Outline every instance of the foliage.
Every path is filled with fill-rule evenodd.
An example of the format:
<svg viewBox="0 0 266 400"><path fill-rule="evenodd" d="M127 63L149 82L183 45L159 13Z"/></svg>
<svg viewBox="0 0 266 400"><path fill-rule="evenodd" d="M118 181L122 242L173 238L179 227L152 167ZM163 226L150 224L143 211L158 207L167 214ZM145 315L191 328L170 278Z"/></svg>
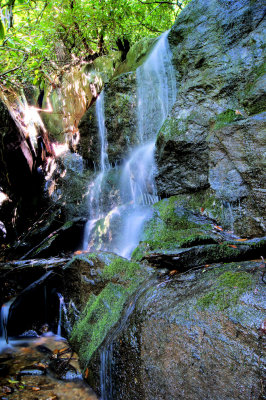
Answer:
<svg viewBox="0 0 266 400"><path fill-rule="evenodd" d="M126 48L128 43L131 45L143 36L157 36L163 31L170 28L181 8L187 4L189 0L178 1L133 0L115 0L0 0L0 57L6 61L0 66L0 80L4 83L19 81L23 83L32 82L37 85L43 85L44 81L52 82L51 75L59 72L60 64L64 64L82 57L88 60L103 54L107 54L110 50Z"/></svg>

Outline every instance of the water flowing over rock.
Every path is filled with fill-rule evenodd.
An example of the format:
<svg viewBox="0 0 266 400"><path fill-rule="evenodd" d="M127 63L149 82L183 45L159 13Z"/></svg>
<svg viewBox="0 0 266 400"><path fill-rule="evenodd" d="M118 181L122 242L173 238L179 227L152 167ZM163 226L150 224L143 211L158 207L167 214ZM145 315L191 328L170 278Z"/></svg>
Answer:
<svg viewBox="0 0 266 400"><path fill-rule="evenodd" d="M175 79L174 72L171 62L171 55L167 39L168 31L160 37L144 64L137 68L137 127L134 132L138 145L130 147L128 157L118 166L111 168L109 161L109 149L113 149L108 138L108 124L105 124L105 111L102 92L96 102L96 112L98 129L99 155L99 160L96 165L100 166L100 171L89 187L90 195L89 207L91 216L87 224L87 229L85 233L85 249L87 240L90 248L112 251L128 258L138 243L144 222L151 216L149 205L158 201L156 190L153 178L155 170L154 155L154 142L157 134L164 121L175 98ZM111 174L113 181L110 185ZM111 185L111 194L109 189Z"/></svg>

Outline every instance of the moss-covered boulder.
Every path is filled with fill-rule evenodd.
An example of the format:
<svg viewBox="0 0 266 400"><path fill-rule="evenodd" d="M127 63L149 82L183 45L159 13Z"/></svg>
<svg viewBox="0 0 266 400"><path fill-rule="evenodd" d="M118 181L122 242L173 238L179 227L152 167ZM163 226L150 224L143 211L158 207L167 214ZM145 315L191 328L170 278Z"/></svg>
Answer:
<svg viewBox="0 0 266 400"><path fill-rule="evenodd" d="M148 400L155 399L196 399L203 400L209 398L214 400L244 398L262 399L264 395L262 382L265 353L263 348L265 340L265 284L262 280L262 273L259 262L240 262L242 263L219 264L197 271L192 271L181 275L163 276L139 298L134 312L131 316L126 328L116 339L113 344L113 360L109 373L112 378L112 397L116 399L131 400L132 398Z"/></svg>
<svg viewBox="0 0 266 400"><path fill-rule="evenodd" d="M163 196L176 195L180 193L189 193L211 187L216 197L230 209L233 229L238 235L263 235L265 231L265 182L263 169L265 146L265 68L265 59L263 55L263 41L265 25L261 3L242 0L235 4L217 0L197 1L192 0L180 14L169 34L169 40L173 55L173 61L177 78L177 94L176 103L158 135L156 146L156 157L158 165L157 182L159 194Z"/></svg>
<svg viewBox="0 0 266 400"><path fill-rule="evenodd" d="M93 387L99 389L100 381L100 377L99 373L101 348L106 340L108 334L119 322L124 308L129 301L132 295L146 278L152 273L151 269L142 266L136 262L132 262L117 256L112 253L95 253L78 255L65 266L64 271L64 275L66 283L66 287L65 291L70 303L75 303L75 307L81 312L73 328L70 338L71 343L79 355L81 365L84 371L88 368L86 377ZM68 276L72 278L68 282Z"/></svg>

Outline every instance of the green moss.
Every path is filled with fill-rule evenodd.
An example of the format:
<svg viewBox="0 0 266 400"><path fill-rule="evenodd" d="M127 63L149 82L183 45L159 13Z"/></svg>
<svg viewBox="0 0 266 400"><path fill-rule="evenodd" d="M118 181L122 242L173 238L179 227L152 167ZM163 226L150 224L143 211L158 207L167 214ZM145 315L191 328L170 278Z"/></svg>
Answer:
<svg viewBox="0 0 266 400"><path fill-rule="evenodd" d="M143 243L140 243L138 247L132 252L131 259L136 261L140 262L145 254L145 251L143 247Z"/></svg>
<svg viewBox="0 0 266 400"><path fill-rule="evenodd" d="M37 255L44 250L49 248L54 241L59 235L60 234L55 234L55 235L51 237L47 240L39 247L32 253L32 256L36 256Z"/></svg>
<svg viewBox="0 0 266 400"><path fill-rule="evenodd" d="M91 252L93 253L89 253L87 256L91 261L92 259L92 261L97 259L97 253Z"/></svg>
<svg viewBox="0 0 266 400"><path fill-rule="evenodd" d="M185 134L188 128L188 122L186 121L182 122L178 121L177 122L175 118L168 117L164 123L158 135L159 140L159 136L163 136L166 140L174 140L179 136Z"/></svg>
<svg viewBox="0 0 266 400"><path fill-rule="evenodd" d="M98 296L92 295L87 304L79 321L74 325L70 340L75 343L76 342L80 343L80 348L79 352L81 365L85 367L93 354L102 343L110 329L118 322L124 305L129 294L133 292L135 288L134 285L126 289L122 286L113 283L109 283Z"/></svg>
<svg viewBox="0 0 266 400"><path fill-rule="evenodd" d="M252 286L252 277L248 273L244 272L235 272L227 271L218 277L214 290L199 298L197 302L197 306L201 308L207 308L213 305L217 307L219 310L223 310L237 303L241 295Z"/></svg>
<svg viewBox="0 0 266 400"><path fill-rule="evenodd" d="M232 123L241 119L243 119L243 116L241 115L237 115L234 110L229 109L217 115L216 120L214 127L214 129L219 129L227 125L228 124Z"/></svg>
<svg viewBox="0 0 266 400"><path fill-rule="evenodd" d="M117 258L108 265L105 266L102 276L105 279L113 279L113 278L117 279L122 282L123 282L134 279L141 274L141 268L139 264L135 262L130 262L127 260L121 258Z"/></svg>
<svg viewBox="0 0 266 400"><path fill-rule="evenodd" d="M118 322L121 316L122 311L127 301L141 283L146 277L146 273L138 263L132 262L122 258L117 257L107 264L105 264L102 274L102 278L109 281L103 289L97 296L91 294L79 320L75 324L72 331L70 339L71 343L79 349L80 360L83 367L87 366L93 354L103 342L109 332ZM101 261L99 256L95 255ZM93 256L92 252L89 256Z"/></svg>
<svg viewBox="0 0 266 400"><path fill-rule="evenodd" d="M173 196L168 199L162 200L154 205L154 216L145 224L144 228L143 241L150 250L159 249L170 249L174 247L187 247L198 244L209 243L213 243L212 237L209 233L211 229L211 225L206 223L198 222L194 214L183 206L188 204L187 199L180 199L180 196ZM142 255L143 257L143 251L139 249L133 254L134 260L139 260Z"/></svg>

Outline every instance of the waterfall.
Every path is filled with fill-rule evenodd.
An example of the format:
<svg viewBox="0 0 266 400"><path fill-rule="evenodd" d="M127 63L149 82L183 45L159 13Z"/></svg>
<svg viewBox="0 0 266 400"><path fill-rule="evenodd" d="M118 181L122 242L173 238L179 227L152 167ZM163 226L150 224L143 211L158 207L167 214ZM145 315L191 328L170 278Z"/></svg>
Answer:
<svg viewBox="0 0 266 400"><path fill-rule="evenodd" d="M106 134L105 120L104 105L104 89L100 94L96 102L96 115L98 126L98 130L100 138L101 151L100 156L100 168L101 172L103 172L108 169L110 168L109 163L107 151L108 144Z"/></svg>
<svg viewBox="0 0 266 400"><path fill-rule="evenodd" d="M169 31L162 34L148 58L144 64L137 68L137 78L138 134L142 142L151 140L155 143L156 136L160 129L174 103L176 95L176 86L174 69L171 62L171 52L167 38Z"/></svg>
<svg viewBox="0 0 266 400"><path fill-rule="evenodd" d="M108 151L107 134L105 125L104 104L104 91L98 98L96 104L96 113L101 151L99 160L100 170L90 185L89 190L89 200L90 218L87 223L84 238L84 249L92 249L112 251L129 259L132 252L139 242L145 221L152 215L151 205L158 201L154 177L156 169L154 154L156 137L175 101L176 89L174 69L171 63L171 53L167 38L168 32L164 32L158 40L144 64L137 68L136 74L137 78L137 125L136 134L139 139L140 145L132 149L131 153L121 166L113 168L109 165L107 151ZM113 191L114 195L110 195L110 179L113 183Z"/></svg>

